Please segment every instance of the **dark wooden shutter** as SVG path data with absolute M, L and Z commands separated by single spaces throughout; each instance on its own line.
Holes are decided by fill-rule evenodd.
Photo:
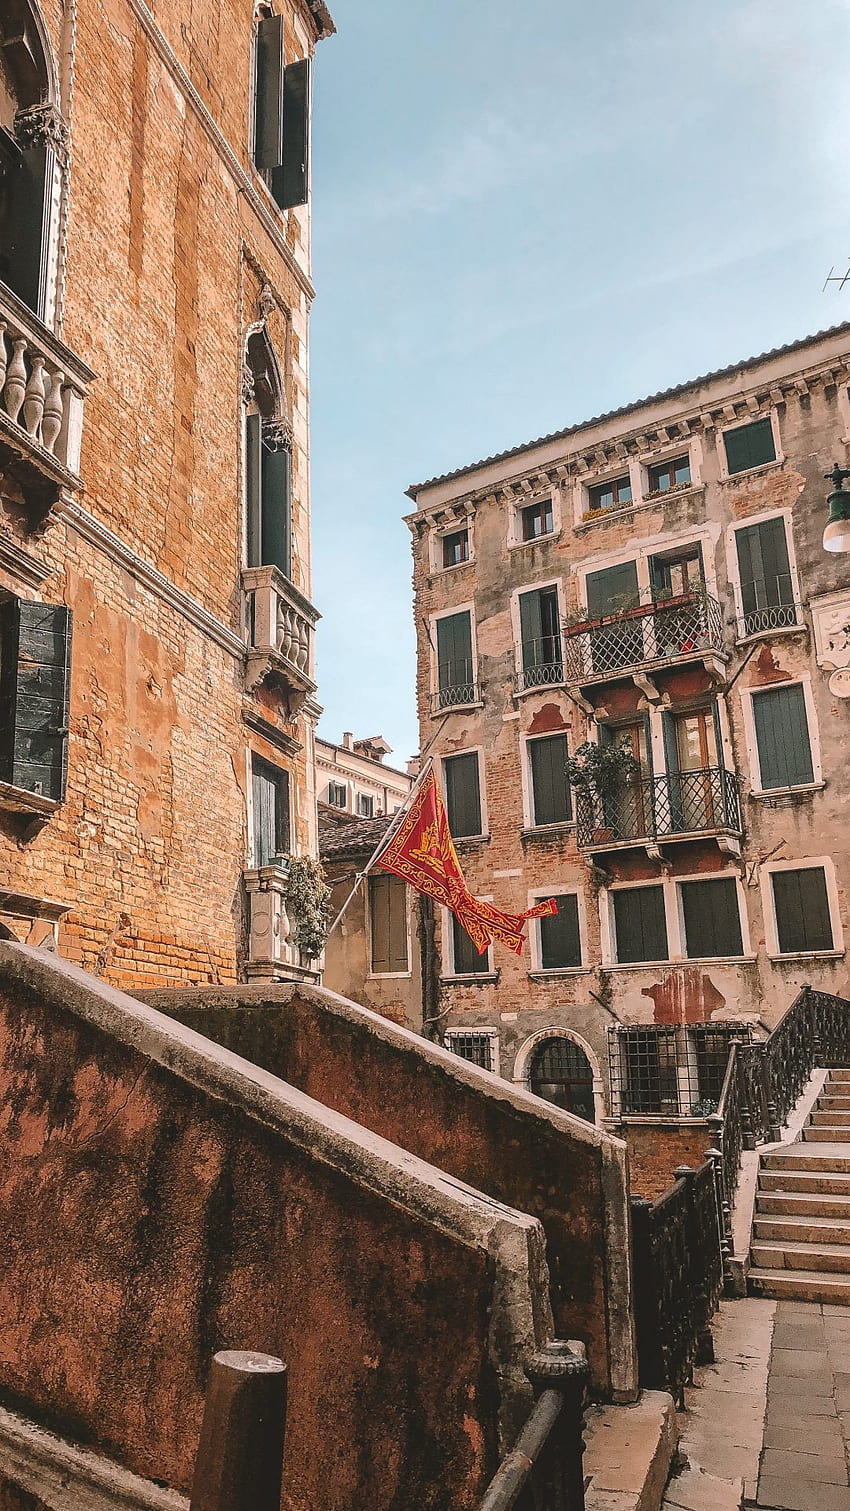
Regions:
M 800 870 L 774 872 L 772 878 L 779 949 L 781 953 L 833 950 L 834 944 L 825 874 L 821 867 L 808 867 Z
M 528 744 L 532 793 L 532 820 L 535 826 L 568 821 L 571 816 L 571 794 L 566 768 L 568 749 L 566 736 L 558 734 L 534 739 Z
M 291 576 L 291 454 L 288 448 L 271 449 L 264 443 L 261 449 L 262 467 L 261 484 L 262 550 L 262 564 L 276 566 L 287 578 Z
M 255 103 L 255 130 L 254 161 L 260 169 L 276 169 L 283 163 L 283 130 L 284 24 L 282 15 L 260 19 L 257 32 L 256 48 Z
M 390 971 L 396 973 L 409 971 L 407 915 L 407 888 L 400 878 L 389 876 L 389 921 Z
M 247 526 L 247 563 L 249 567 L 262 565 L 262 463 L 261 418 L 259 414 L 249 414 L 246 418 L 246 504 Z
M 71 647 L 71 613 L 67 608 L 13 599 L 0 605 L 0 779 L 14 786 L 55 801 L 63 801 L 66 791 Z
M 446 788 L 446 803 L 450 830 L 454 838 L 481 834 L 481 811 L 478 759 L 477 753 L 467 753 L 447 758 L 444 763 Z
M 308 202 L 311 87 L 311 71 L 309 58 L 290 63 L 285 69 L 283 77 L 283 150 L 280 165 L 272 172 L 272 192 L 278 206 L 288 209 Z
M 490 970 L 489 951 L 480 953 L 454 915 L 452 913 L 451 920 L 453 947 L 453 962 L 454 974 L 461 975 L 487 974 Z
M 743 610 L 745 615 L 767 608 L 789 604 L 794 600 L 784 518 L 778 517 L 737 531 L 736 535 Z M 758 621 L 751 627 L 755 630 L 765 627 Z
M 371 971 L 375 974 L 384 974 L 390 972 L 390 877 L 388 873 L 379 873 L 369 876 L 369 891 L 371 934 Z
M 288 852 L 290 847 L 289 790 L 288 773 L 267 763 L 258 757 L 252 757 L 252 768 L 254 865 L 258 867 L 270 864 L 276 855 Z
M 752 702 L 762 789 L 784 788 L 814 782 L 814 773 L 803 686 L 795 684 L 771 689 L 753 695 Z
M 613 891 L 617 961 L 621 963 L 661 960 L 667 960 L 668 950 L 663 888 L 658 886 Z
M 541 595 L 539 590 L 521 594 L 519 598 L 522 659 L 523 669 L 527 670 L 540 664 L 543 633 L 541 610 Z
M 558 914 L 540 919 L 541 962 L 543 969 L 562 969 L 582 966 L 577 897 L 573 893 L 557 897 Z
M 49 236 L 50 197 L 46 187 L 53 177 L 54 161 L 52 150 L 45 147 L 20 148 L 6 132 L 0 131 L 0 277 L 35 314 L 44 316 L 45 275 Z
M 588 575 L 586 581 L 588 612 L 589 619 L 601 617 L 638 601 L 638 587 L 636 562 L 630 561 Z
M 771 422 L 768 417 L 723 433 L 728 473 L 737 473 L 775 460 L 775 450 Z
M 743 946 L 737 887 L 733 879 L 681 883 L 681 889 L 686 941 L 687 958 L 711 958 L 743 955 Z
M 436 621 L 437 633 L 438 685 L 440 692 L 467 687 L 475 681 L 472 665 L 471 615 L 467 611 L 447 616 Z

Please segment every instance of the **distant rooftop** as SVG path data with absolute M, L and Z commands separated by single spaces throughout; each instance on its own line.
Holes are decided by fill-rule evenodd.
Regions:
M 326 828 L 323 824 L 323 816 L 320 809 L 319 822 L 320 827 L 319 846 L 320 856 L 323 860 L 371 853 L 376 847 L 392 820 L 392 816 L 388 815 L 369 819 L 360 819 L 338 826 L 334 824 Z
M 844 322 L 817 333 L 697 377 L 612 410 L 597 415 L 563 429 L 521 444 L 420 483 L 410 485 L 405 493 L 415 501 L 418 493 L 427 488 L 472 474 L 481 468 L 532 451 L 542 445 L 567 438 L 597 424 L 633 413 L 649 404 L 675 397 L 707 383 L 757 366 L 773 358 L 794 353 L 829 337 L 850 332 L 850 322 Z

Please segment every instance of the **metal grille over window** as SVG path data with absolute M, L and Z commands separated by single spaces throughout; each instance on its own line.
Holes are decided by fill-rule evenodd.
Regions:
M 590 1122 L 595 1122 L 592 1069 L 586 1053 L 572 1040 L 562 1035 L 554 1035 L 537 1044 L 532 1057 L 529 1078 L 531 1091 L 536 1095 Z
M 467 1033 L 453 1032 L 445 1036 L 445 1047 L 460 1057 L 488 1071 L 494 1071 L 494 1038 L 490 1033 L 471 1032 Z
M 651 1025 L 609 1029 L 609 1060 L 613 1108 L 622 1116 L 648 1116 L 676 1118 L 709 1116 L 717 1110 L 731 1043 L 735 1038 L 750 1042 L 750 1025 L 726 1023 L 682 1026 Z

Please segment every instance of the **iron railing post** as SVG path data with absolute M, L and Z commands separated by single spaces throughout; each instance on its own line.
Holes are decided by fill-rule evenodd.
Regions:
M 550 1438 L 551 1450 L 541 1462 L 543 1494 L 552 1497 L 550 1502 L 540 1500 L 542 1511 L 575 1511 L 585 1511 L 583 1458 L 584 1454 L 583 1419 L 584 1400 L 589 1370 L 584 1344 L 576 1340 L 554 1340 L 533 1354 L 525 1369 L 538 1401 L 552 1392 L 562 1399 L 561 1411 Z
M 713 1168 L 718 1224 L 718 1232 L 722 1263 L 724 1286 L 731 1284 L 731 1261 L 733 1253 L 733 1240 L 731 1220 L 731 1205 L 728 1198 L 722 1146 L 723 1142 L 723 1120 L 715 1115 L 708 1118 L 716 1141 L 706 1152 L 705 1156 L 711 1163 Z
M 704 1282 L 704 1265 L 693 1263 L 689 1266 L 688 1283 L 689 1326 L 696 1339 L 696 1362 L 712 1362 L 713 1346 L 709 1327 L 702 1320 L 708 1313 L 707 1291 Z M 700 1252 L 700 1237 L 696 1215 L 696 1170 L 683 1164 L 674 1170 L 674 1179 L 683 1181 L 685 1189 L 686 1215 L 686 1246 L 688 1254 L 695 1256 Z M 720 1242 L 720 1236 L 718 1231 L 718 1247 Z
M 647 1198 L 633 1195 L 630 1202 L 632 1223 L 633 1267 L 633 1291 L 635 1303 L 635 1324 L 641 1388 L 663 1388 L 661 1384 L 665 1377 L 659 1310 L 658 1276 L 652 1253 L 652 1229 L 653 1205 Z
M 190 1502 L 191 1511 L 280 1511 L 287 1394 L 286 1365 L 278 1358 L 254 1352 L 224 1351 L 215 1354 L 211 1367 Z

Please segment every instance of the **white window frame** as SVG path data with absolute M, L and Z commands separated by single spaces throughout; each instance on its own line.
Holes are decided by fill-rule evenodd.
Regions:
M 607 466 L 581 478 L 578 489 L 578 524 L 585 524 L 593 520 L 622 515 L 644 502 L 641 488 L 642 482 L 641 465 L 638 457 L 632 454 L 615 465 Z M 590 510 L 590 492 L 626 475 L 629 475 L 632 497 L 629 503 L 607 510 Z
M 355 817 L 365 819 L 376 817 L 375 808 L 375 797 L 374 793 L 357 791 L 355 795 Z M 360 811 L 360 807 L 361 801 L 371 802 L 372 813 L 364 813 Z
M 716 441 L 720 481 L 733 481 L 752 476 L 783 466 L 786 458 L 783 450 L 777 410 L 772 405 L 769 409 L 754 411 L 746 416 L 738 416 L 718 426 L 716 430 Z M 728 469 L 725 439 L 727 433 L 758 422 L 765 419 L 770 419 L 775 455 L 774 461 L 762 463 L 755 467 L 730 473 Z
M 523 823 L 526 830 L 542 833 L 556 834 L 565 829 L 575 827 L 575 798 L 571 788 L 571 817 L 551 824 L 538 824 L 535 819 L 531 767 L 530 746 L 538 740 L 563 735 L 569 756 L 571 728 L 566 726 L 562 729 L 556 729 L 535 733 L 525 733 L 520 736 L 521 763 L 521 786 L 523 806 Z
M 477 1065 L 466 1057 L 459 1055 L 451 1047 L 453 1041 L 459 1038 L 479 1037 L 490 1040 L 492 1067 L 488 1073 L 497 1075 L 501 1075 L 500 1034 L 498 1028 L 473 1026 L 456 1026 L 445 1030 L 443 1036 L 444 1044 L 460 1061 L 477 1069 L 486 1069 Z
M 334 808 L 337 812 L 350 812 L 349 804 L 349 785 L 347 781 L 337 778 L 331 777 L 328 779 L 326 800 L 329 806 Z M 333 802 L 330 796 L 330 790 L 332 786 L 345 793 L 345 803 L 342 805 Z
M 775 518 L 783 518 L 793 594 L 792 602 L 799 607 L 801 601 L 800 586 L 795 547 L 791 508 L 779 509 L 773 508 L 735 521 L 727 528 L 727 575 L 733 589 L 735 605 L 735 635 L 738 643 L 749 643 L 778 636 L 799 633 L 804 627 L 800 621 L 786 627 L 760 631 L 750 635 L 739 634 L 739 625 L 742 631 L 745 617 L 743 605 L 737 537 L 740 530 L 764 523 Z M 750 474 L 736 474 L 733 476 L 745 476 Z
M 487 970 L 479 973 L 458 974 L 455 969 L 453 933 L 452 921 L 454 916 L 450 910 L 441 905 L 441 950 L 442 980 L 460 984 L 470 982 L 485 982 L 491 980 L 495 975 L 493 960 L 493 945 L 489 945 L 486 952 Z M 479 895 L 477 900 L 493 903 L 493 895 Z
M 465 612 L 469 614 L 471 631 L 471 646 L 474 675 L 473 684 L 480 689 L 480 684 L 478 675 L 479 661 L 474 600 L 467 600 L 459 604 L 432 613 L 429 618 L 430 689 L 432 700 L 438 696 L 439 688 L 437 622 L 443 619 L 456 616 Z M 466 710 L 483 707 L 480 697 L 476 702 L 460 705 L 451 705 L 452 710 L 455 706 Z M 448 706 L 433 717 L 438 717 L 449 710 Z
M 454 757 L 476 754 L 478 761 L 480 820 L 482 827 L 480 833 L 475 835 L 453 837 L 456 845 L 489 837 L 489 818 L 485 779 L 484 746 L 470 746 L 448 752 L 441 753 L 439 760 L 439 777 L 441 790 L 448 818 L 447 787 L 445 769 L 446 762 L 451 761 Z
M 657 969 L 679 959 L 679 929 L 675 908 L 675 898 L 671 881 L 662 876 L 636 881 L 612 882 L 600 891 L 600 923 L 602 963 L 605 969 L 625 970 Z M 619 962 L 616 951 L 617 942 L 613 895 L 617 891 L 633 891 L 651 887 L 662 888 L 668 949 L 667 959 L 652 961 Z
M 703 963 L 710 965 L 752 963 L 756 958 L 752 950 L 749 918 L 746 903 L 746 891 L 739 871 L 727 869 L 716 872 L 706 872 L 677 876 L 667 883 L 675 888 L 675 895 L 679 948 L 678 960 L 686 964 Z M 690 957 L 687 953 L 687 945 L 681 885 L 691 882 L 717 882 L 731 880 L 735 882 L 742 941 L 742 955 L 732 956 Z
M 398 877 L 399 884 L 404 887 L 405 897 L 405 922 L 408 968 L 405 972 L 375 972 L 372 967 L 372 925 L 371 892 L 367 878 L 365 906 L 365 917 L 368 963 L 367 979 L 378 981 L 412 979 L 413 967 L 411 921 L 411 892 L 409 887 Z
M 475 549 L 473 516 L 469 515 L 442 525 L 432 524 L 429 534 L 429 560 L 431 573 L 435 575 L 455 572 L 471 565 L 475 560 Z M 443 541 L 447 537 L 458 533 L 467 530 L 469 554 L 466 561 L 446 566 L 442 560 Z
M 751 792 L 753 796 L 770 798 L 784 795 L 821 789 L 824 785 L 819 734 L 811 675 L 806 673 L 778 682 L 743 688 L 740 692 L 745 742 L 751 779 Z M 813 782 L 786 787 L 765 789 L 762 784 L 761 768 L 753 707 L 754 699 L 778 689 L 796 685 L 802 687 L 803 691 L 813 772 Z
M 563 577 L 554 577 L 523 584 L 512 591 L 510 603 L 511 626 L 513 634 L 515 669 L 518 678 L 522 672 L 522 649 L 521 624 L 519 598 L 527 593 L 555 588 L 557 595 L 559 632 L 562 638 L 562 653 L 563 651 L 563 628 L 565 616 L 565 592 Z M 564 685 L 563 678 L 561 682 L 547 683 L 524 689 L 516 695 L 521 697 L 535 693 L 550 692 Z
M 553 540 L 560 535 L 562 525 L 561 488 L 554 484 L 547 490 L 536 491 L 531 495 L 512 501 L 509 510 L 507 537 L 508 550 L 527 548 Z M 551 499 L 553 524 L 552 530 L 545 535 L 538 536 L 528 540 L 523 539 L 521 525 L 521 517 L 524 510 L 544 502 L 547 498 Z
M 664 504 L 668 498 L 674 499 L 684 495 L 691 490 L 701 486 L 701 448 L 698 443 L 698 437 L 691 435 L 682 438 L 677 442 L 673 440 L 654 450 L 640 453 L 638 459 L 641 471 L 641 501 L 647 503 Z M 678 489 L 656 494 L 650 493 L 650 469 L 670 462 L 684 455 L 688 456 L 691 478 L 688 484 Z
M 542 948 L 540 928 L 542 920 L 538 919 L 529 920 L 529 939 L 531 958 L 531 972 L 554 978 L 584 974 L 591 970 L 584 893 L 582 889 L 574 884 L 556 882 L 546 888 L 535 887 L 527 892 L 527 907 L 531 908 L 550 897 L 574 896 L 577 900 L 578 925 L 581 962 L 579 966 L 565 967 L 544 967 L 542 963 Z
M 760 884 L 765 930 L 765 942 L 768 958 L 772 961 L 832 959 L 843 957 L 845 950 L 843 929 L 841 920 L 838 888 L 833 859 L 829 855 L 767 862 L 760 867 Z M 832 950 L 781 952 L 779 948 L 779 938 L 772 878 L 778 872 L 806 870 L 819 869 L 824 872 L 833 941 Z

